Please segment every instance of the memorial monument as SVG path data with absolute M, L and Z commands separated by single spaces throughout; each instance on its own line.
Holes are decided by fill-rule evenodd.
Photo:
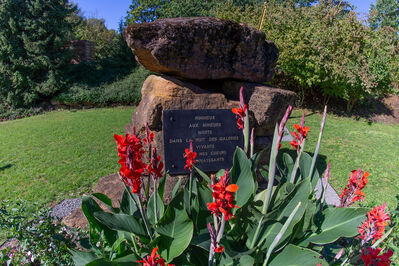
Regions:
M 133 127 L 139 136 L 145 137 L 146 122 L 154 135 L 154 141 L 170 174 L 165 186 L 166 202 L 178 178 L 186 178 L 183 160 L 184 148 L 188 148 L 190 139 L 194 141 L 194 149 L 198 154 L 198 166 L 205 171 L 212 172 L 222 168 L 230 168 L 235 146 L 242 144 L 242 132 L 236 128 L 236 119 L 230 109 L 239 107 L 239 89 L 244 86 L 244 97 L 248 107 L 250 125 L 255 131 L 255 146 L 257 150 L 269 147 L 275 124 L 281 119 L 288 105 L 293 104 L 295 100 L 295 93 L 261 84 L 272 79 L 278 56 L 278 49 L 272 42 L 267 41 L 264 33 L 248 26 L 234 22 L 206 17 L 163 19 L 149 23 L 131 24 L 126 28 L 124 35 L 138 62 L 147 69 L 158 74 L 150 75 L 143 84 L 141 91 L 142 98 L 132 117 L 131 121 L 125 128 L 126 133 L 133 133 Z

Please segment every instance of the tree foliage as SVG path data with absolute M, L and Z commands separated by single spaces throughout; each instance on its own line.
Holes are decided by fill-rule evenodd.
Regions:
M 235 6 L 258 5 L 263 5 L 263 0 L 237 0 L 233 1 L 225 0 L 208 0 L 204 1 L 188 0 L 158 0 L 154 1 L 148 0 L 132 0 L 126 20 L 130 23 L 151 22 L 157 19 L 166 18 L 182 17 L 205 16 L 213 16 L 216 9 L 228 3 L 229 3 Z M 303 2 L 312 2 L 312 0 L 303 0 Z
M 399 0 L 377 0 L 375 6 L 373 3 L 370 8 L 370 15 L 369 22 L 370 26 L 374 29 L 381 27 L 391 27 L 399 31 Z
M 109 57 L 114 53 L 117 48 L 115 45 L 118 41 L 118 33 L 114 30 L 110 30 L 106 28 L 104 19 L 92 18 L 82 18 L 82 20 L 79 24 L 75 30 L 75 38 L 82 40 L 87 40 L 95 42 L 95 49 L 96 59 L 101 59 Z
M 316 5 L 299 7 L 295 1 L 286 1 L 283 5 L 273 1 L 268 4 L 262 29 L 266 34 L 267 39 L 272 40 L 278 47 L 280 52 L 277 69 L 277 78 L 286 77 L 297 85 L 299 95 L 320 94 L 324 95 L 326 101 L 332 96 L 348 100 L 348 110 L 360 99 L 369 95 L 384 95 L 392 90 L 391 84 L 398 79 L 398 62 L 399 48 L 393 34 L 383 30 L 375 32 L 358 20 L 355 13 L 349 10 L 347 6 L 326 1 L 321 1 Z M 261 16 L 262 8 L 254 6 L 248 6 L 244 8 L 238 8 L 228 4 L 217 10 L 216 15 L 221 18 L 234 20 L 257 27 Z M 288 90 L 292 83 L 288 83 Z M 284 86 L 283 82 L 278 85 Z
M 63 71 L 70 60 L 70 54 L 65 47 L 68 35 L 74 24 L 66 18 L 76 9 L 66 0 L 2 0 L 0 7 L 0 100 L 6 102 L 10 105 L 15 106 L 31 105 L 41 99 L 52 96 L 64 86 L 63 77 Z

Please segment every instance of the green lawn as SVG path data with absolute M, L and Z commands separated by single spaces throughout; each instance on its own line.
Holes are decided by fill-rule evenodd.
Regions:
M 84 192 L 88 192 L 100 177 L 116 172 L 118 168 L 116 146 L 113 137 L 114 133 L 121 134 L 125 125 L 129 122 L 134 109 L 130 107 L 119 107 L 117 108 L 81 110 L 75 112 L 59 111 L 24 119 L 0 123 L 0 199 L 10 199 L 21 198 L 46 203 L 68 197 L 77 197 Z M 399 126 L 376 123 L 370 124 L 366 121 L 328 115 L 318 163 L 318 167 L 324 169 L 327 162 L 332 162 L 330 181 L 339 194 L 345 185 L 351 170 L 360 167 L 370 173 L 369 183 L 364 190 L 366 194 L 366 204 L 371 205 L 386 203 L 392 208 L 396 205 L 394 195 L 399 192 Z M 307 115 L 306 123 L 310 128 L 306 150 L 313 153 L 317 139 L 322 115 L 316 113 Z M 287 127 L 292 131 L 294 123 L 299 123 L 302 110 L 293 111 Z M 285 143 L 283 147 L 288 148 L 289 144 Z
M 331 164 L 331 169 L 330 182 L 339 194 L 345 186 L 350 175 L 350 171 L 359 168 L 359 167 L 370 173 L 369 182 L 363 191 L 366 193 L 366 199 L 365 204 L 372 206 L 386 202 L 388 207 L 392 208 L 396 206 L 395 194 L 399 194 L 399 125 L 391 125 L 380 123 L 373 123 L 371 124 L 364 120 L 356 120 L 352 118 L 339 117 L 328 114 L 320 151 L 319 166 L 325 166 L 329 161 Z M 322 116 L 318 113 L 311 113 L 307 111 L 307 115 L 305 124 L 310 127 L 308 138 L 305 150 L 313 154 L 317 141 Z M 297 110 L 293 112 L 287 125 L 290 131 L 293 131 L 293 123 L 299 123 L 303 111 Z
M 98 179 L 106 175 L 116 172 L 118 168 L 116 146 L 113 136 L 114 133 L 122 134 L 125 125 L 129 122 L 134 109 L 133 107 L 119 107 L 115 108 L 80 110 L 75 112 L 67 111 L 58 111 L 23 119 L 0 123 L 0 199 L 12 199 L 21 198 L 42 203 L 47 203 L 60 200 L 67 197 L 77 197 L 84 192 L 89 192 Z

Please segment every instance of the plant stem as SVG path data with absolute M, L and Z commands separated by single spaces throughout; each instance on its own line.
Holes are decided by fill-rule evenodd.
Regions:
M 251 243 L 250 248 L 251 249 L 255 246 L 256 240 L 257 240 L 261 225 L 262 225 L 263 220 L 263 216 L 262 216 L 259 221 L 257 227 L 253 238 Z
M 210 248 L 208 260 L 208 266 L 212 266 L 213 265 L 214 251 L 215 246 L 214 248 L 213 243 L 211 243 Z
M 389 236 L 392 232 L 394 228 L 393 226 L 389 231 L 388 231 L 379 239 L 372 245 L 373 250 L 374 249 Z
M 276 124 L 271 151 L 269 167 L 268 181 L 268 185 L 266 190 L 266 194 L 264 200 L 262 208 L 262 214 L 264 215 L 266 214 L 268 209 L 274 182 L 275 174 L 276 162 L 276 158 L 278 153 L 279 137 L 278 125 Z M 250 248 L 252 249 L 255 245 L 260 229 L 263 220 L 263 216 L 259 219 L 258 223 Z
M 290 181 L 290 183 L 295 184 L 296 174 L 299 166 L 300 158 L 304 150 L 306 140 L 304 139 L 301 146 L 300 150 L 296 159 L 294 167 L 292 173 Z
M 155 225 L 158 221 L 158 214 L 157 201 L 158 195 L 157 188 L 157 184 L 156 177 L 153 177 L 154 185 L 154 211 Z
M 244 127 L 243 131 L 244 137 L 244 151 L 247 155 L 248 157 L 247 151 L 248 153 L 249 141 L 249 123 L 248 110 L 246 110 L 245 114 L 244 123 Z
M 216 242 L 219 243 L 219 242 L 223 236 L 224 232 L 225 224 L 225 220 L 224 213 L 221 218 L 221 224 L 218 232 L 217 233 L 217 237 Z
M 136 201 L 134 198 L 135 197 L 132 197 L 135 202 L 135 204 L 139 207 L 140 213 L 143 219 L 146 229 L 147 233 L 149 236 L 151 241 L 153 240 L 152 237 L 152 236 L 149 229 L 147 218 L 145 214 L 144 213 L 143 207 L 140 196 L 138 196 L 138 204 Z
M 266 2 L 265 0 L 264 5 L 261 18 L 259 24 L 258 28 L 259 32 L 261 30 L 264 18 L 267 5 L 267 0 Z
M 149 229 L 146 217 L 144 214 L 141 202 L 140 196 L 136 196 L 138 197 L 138 203 L 135 198 L 135 197 L 132 193 L 128 186 L 124 183 L 122 178 L 118 172 L 119 179 L 120 178 L 125 186 L 125 188 L 128 192 L 130 197 L 132 198 L 136 205 L 137 206 L 139 207 L 140 213 L 143 219 L 146 228 L 147 234 L 149 235 L 151 242 L 152 240 L 152 236 Z
M 252 128 L 250 142 L 250 158 L 252 158 L 254 154 L 254 128 Z
M 276 236 L 272 243 L 269 247 L 267 253 L 266 258 L 263 264 L 263 266 L 266 266 L 271 254 L 273 250 L 277 245 L 288 228 L 288 227 L 291 223 L 295 215 L 299 209 L 301 205 L 301 202 L 299 202 L 296 207 L 290 215 L 284 224 L 280 231 Z
M 189 197 L 188 201 L 189 200 L 188 204 L 189 208 L 187 209 L 189 209 L 189 213 L 191 216 L 191 206 L 192 190 L 192 172 L 190 169 L 189 182 Z
M 149 195 L 150 181 L 151 179 L 149 175 L 147 177 L 147 185 L 145 191 L 145 197 L 147 201 L 149 199 Z
M 319 151 L 320 146 L 323 133 L 325 123 L 326 119 L 327 111 L 327 107 L 326 105 L 324 109 L 322 121 L 320 129 L 318 141 L 316 146 L 315 151 L 313 156 L 310 170 L 309 175 L 309 176 L 311 179 L 313 175 L 313 171 L 315 166 L 316 161 Z
M 275 176 L 276 163 L 278 152 L 278 147 L 279 143 L 278 138 L 278 128 L 276 124 L 274 135 L 271 151 L 269 166 L 268 181 L 267 191 L 265 197 L 262 208 L 262 213 L 264 216 L 267 212 L 269 205 L 271 197 L 274 182 Z
M 132 233 L 130 233 L 130 236 L 132 240 L 135 252 L 137 253 L 135 254 L 139 254 L 138 251 L 137 244 L 135 240 L 135 235 Z

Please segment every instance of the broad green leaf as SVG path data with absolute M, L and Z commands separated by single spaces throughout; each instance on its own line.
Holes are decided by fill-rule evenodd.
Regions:
M 320 223 L 320 228 L 321 232 L 312 234 L 309 238 L 301 243 L 301 246 L 306 246 L 309 242 L 320 245 L 331 243 L 335 241 L 341 237 L 353 237 L 357 235 L 358 231 L 357 227 L 360 226 L 362 221 L 366 219 L 366 212 L 369 210 L 365 208 L 337 208 L 332 207 L 325 209 L 322 213 Z
M 211 244 L 210 235 L 208 230 L 204 230 L 203 233 L 200 234 L 196 236 L 193 236 L 190 245 L 194 245 L 199 247 L 209 252 L 210 244 Z
M 87 264 L 99 258 L 92 252 L 87 252 L 76 250 L 70 250 L 71 254 L 72 254 L 72 258 L 76 266 L 82 266 Z
M 251 162 L 251 169 L 253 173 L 255 173 L 258 167 L 259 162 L 262 157 L 263 154 L 265 153 L 266 149 L 265 149 L 261 150 L 262 151 L 256 153 L 250 158 Z
M 255 192 L 255 187 L 254 180 L 251 169 L 251 162 L 247 157 L 245 153 L 241 148 L 237 147 L 233 159 L 233 166 L 231 170 L 231 183 L 235 184 L 239 187 L 235 195 L 236 206 L 242 207 L 246 204 L 249 199 Z
M 202 184 L 199 184 L 198 189 L 198 193 L 200 204 L 200 208 L 204 210 L 207 210 L 207 203 L 211 203 L 213 199 L 212 194 L 212 192 L 209 187 L 206 186 Z
M 306 178 L 310 176 L 311 167 L 313 158 L 307 153 L 305 152 L 303 152 L 300 159 L 299 166 L 300 171 L 302 180 L 303 179 Z M 313 168 L 313 174 L 311 180 L 313 190 L 316 187 L 318 180 L 320 177 L 319 173 L 318 172 L 316 167 L 314 170 Z
M 239 262 L 239 264 L 245 266 L 250 265 L 254 265 L 254 261 L 255 262 L 254 258 L 248 255 L 243 255 L 245 256 L 240 257 Z
M 155 215 L 154 210 L 155 206 L 155 202 L 154 199 L 156 194 L 157 196 L 157 202 L 158 216 L 158 220 L 163 216 L 164 212 L 164 205 L 159 194 L 154 192 L 150 197 L 150 198 L 147 205 L 147 217 L 151 224 L 155 224 Z
M 301 174 L 302 179 L 307 178 L 309 175 L 312 162 L 312 158 L 308 153 L 304 152 L 303 151 L 299 161 L 299 167 Z
M 323 265 L 328 266 L 328 263 L 324 259 L 320 259 L 320 254 L 312 250 L 290 244 L 289 244 L 270 262 L 269 266 L 295 266 L 293 265 L 302 266 L 314 266 L 320 263 Z
M 211 181 L 207 174 L 205 173 L 194 165 L 193 166 L 194 168 L 201 177 L 210 185 L 211 185 Z
M 171 262 L 174 258 L 180 255 L 189 245 L 193 235 L 193 222 L 189 218 L 184 208 L 183 204 L 183 192 L 180 192 L 171 202 L 166 210 L 165 214 L 159 222 L 157 227 L 155 228 L 156 232 L 160 234 L 158 245 L 160 254 L 167 262 Z
M 219 179 L 223 174 L 224 176 L 225 170 L 226 169 L 220 169 L 217 173 L 216 171 L 215 177 Z
M 104 212 L 101 208 L 95 201 L 95 200 L 88 196 L 82 196 L 82 210 L 87 219 L 89 223 L 90 229 L 90 241 L 92 244 L 98 242 L 100 238 L 100 233 L 103 232 L 107 242 L 112 245 L 116 241 L 117 237 L 117 232 L 110 229 L 105 225 L 96 219 L 94 215 L 95 212 Z
M 129 193 L 127 190 L 127 188 L 125 188 L 124 193 L 123 193 L 120 205 L 121 212 L 125 214 L 132 215 L 139 211 L 135 203 L 129 194 Z
M 95 260 L 85 265 L 88 266 L 124 266 L 135 265 L 136 261 L 140 259 L 140 258 L 135 255 L 135 254 L 132 254 L 125 256 L 111 261 L 103 258 Z
M 106 212 L 95 212 L 94 215 L 96 219 L 110 228 L 114 230 L 117 230 L 129 232 L 141 237 L 148 237 L 144 225 L 140 223 L 136 220 L 136 218 L 131 215 L 121 214 L 114 214 Z
M 114 260 L 113 261 L 113 262 L 122 263 L 130 263 L 130 266 L 132 262 L 135 262 L 140 259 L 136 254 L 130 254 L 128 255 L 127 255 L 123 257 L 118 258 Z
M 294 161 L 291 156 L 287 153 L 283 153 L 282 155 L 282 159 L 284 167 L 283 168 L 279 167 L 280 170 L 282 170 L 284 177 L 285 180 L 289 180 L 290 176 L 291 178 L 292 171 L 294 167 L 295 162 Z
M 176 194 L 177 194 L 181 184 L 182 180 L 183 179 L 179 178 L 172 191 L 172 199 L 175 198 Z
M 163 200 L 164 192 L 165 185 L 166 179 L 166 175 L 167 177 L 166 173 L 159 179 L 158 180 L 158 192 L 161 199 Z
M 307 207 L 308 199 L 311 192 L 311 185 L 309 179 L 305 179 L 298 184 L 292 192 L 287 197 L 283 206 L 279 206 L 278 213 L 278 217 L 275 219 L 278 221 L 266 226 L 261 234 L 262 237 L 260 238 L 259 243 L 262 243 L 263 248 L 267 249 L 271 244 L 277 235 L 280 231 L 285 221 L 293 211 L 296 207 L 299 202 L 303 203 L 300 207 L 293 219 L 290 225 L 278 243 L 277 248 L 278 250 L 290 237 L 293 229 L 296 223 L 300 221 Z M 275 211 L 273 207 L 271 211 Z M 279 208 L 284 207 L 281 209 Z
M 112 201 L 109 197 L 104 194 L 100 193 L 93 193 L 92 196 L 93 196 L 103 203 L 107 209 L 114 213 L 118 213 L 120 211 L 119 208 L 114 208 L 112 205 Z

